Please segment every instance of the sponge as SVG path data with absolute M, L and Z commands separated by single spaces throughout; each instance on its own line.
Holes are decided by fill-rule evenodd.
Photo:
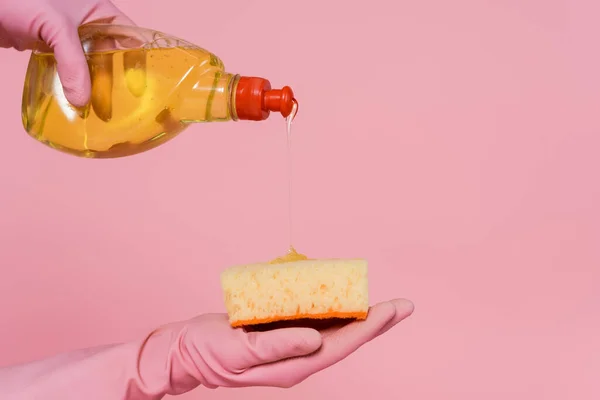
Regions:
M 348 319 L 365 319 L 369 310 L 367 267 L 367 261 L 362 259 L 302 259 L 294 261 L 272 263 L 260 263 L 230 267 L 221 274 L 221 282 L 225 304 L 231 326 L 236 327 L 255 325 L 288 320 L 341 318 Z

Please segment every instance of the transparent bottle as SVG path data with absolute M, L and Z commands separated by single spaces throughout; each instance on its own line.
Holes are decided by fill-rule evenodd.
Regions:
M 156 147 L 172 139 L 193 123 L 203 122 L 249 120 L 258 121 L 267 119 L 271 112 L 278 112 L 287 118 L 296 102 L 291 88 L 272 89 L 269 80 L 253 77 L 246 77 L 226 72 L 222 61 L 215 55 L 193 44 L 160 32 L 139 27 L 104 24 L 89 24 L 81 27 L 79 33 L 89 66 L 92 84 L 91 100 L 85 107 L 75 108 L 66 99 L 56 70 L 56 60 L 51 52 L 33 51 L 28 65 L 22 100 L 22 124 L 30 136 L 53 148 L 76 156 L 92 158 L 113 158 L 133 155 Z

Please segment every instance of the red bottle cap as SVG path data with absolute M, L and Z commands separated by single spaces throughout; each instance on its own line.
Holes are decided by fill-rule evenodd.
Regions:
M 292 89 L 286 86 L 281 89 L 271 89 L 271 85 L 269 81 L 263 78 L 251 77 L 240 77 L 235 94 L 235 106 L 238 119 L 260 121 L 268 118 L 271 111 L 280 113 L 284 118 L 290 115 L 295 101 Z

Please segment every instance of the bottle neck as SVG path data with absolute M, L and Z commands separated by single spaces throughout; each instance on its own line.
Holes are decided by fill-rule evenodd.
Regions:
M 203 73 L 198 76 L 194 76 L 191 74 L 178 83 L 181 89 L 177 105 L 173 105 L 173 110 L 177 115 L 172 116 L 174 120 L 188 123 L 211 122 L 237 120 L 238 118 L 235 108 L 235 100 L 233 96 L 239 76 L 219 71 L 212 73 Z
M 238 116 L 236 104 L 238 87 L 241 76 L 242 75 L 236 74 L 232 75 L 229 83 L 228 94 L 229 92 L 228 103 L 229 113 L 231 117 L 231 120 L 235 121 L 239 121 L 239 116 Z

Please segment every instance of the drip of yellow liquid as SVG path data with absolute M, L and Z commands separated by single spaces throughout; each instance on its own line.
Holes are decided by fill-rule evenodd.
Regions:
M 295 100 L 291 112 L 286 119 L 286 128 L 287 146 L 288 168 L 288 213 L 289 235 L 289 241 L 290 249 L 293 249 L 293 213 L 292 200 L 293 174 L 292 145 L 292 124 L 295 117 L 297 113 L 298 105 Z
M 292 191 L 293 184 L 292 169 L 293 164 L 292 161 L 292 123 L 296 115 L 298 107 L 297 103 L 294 101 L 292 111 L 286 119 L 287 152 L 288 160 L 288 214 L 289 218 L 288 222 L 289 226 L 289 240 L 290 246 L 287 254 L 283 256 L 275 258 L 268 263 L 273 264 L 280 264 L 284 263 L 305 260 L 309 258 L 305 255 L 297 252 L 293 245 L 293 217 L 292 198 L 293 200 Z
M 293 246 L 291 246 L 287 254 L 283 256 L 279 257 L 276 258 L 270 261 L 269 264 L 281 264 L 289 262 L 299 261 L 304 260 L 308 260 L 309 258 L 305 255 L 297 252 Z

